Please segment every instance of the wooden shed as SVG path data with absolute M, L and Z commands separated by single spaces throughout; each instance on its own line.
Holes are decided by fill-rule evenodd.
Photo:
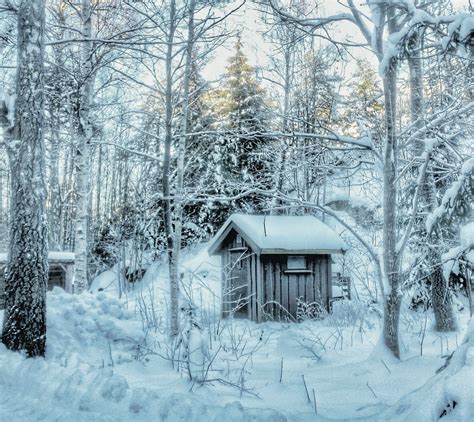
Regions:
M 54 286 L 58 286 L 65 290 L 66 292 L 73 293 L 73 275 L 75 258 L 75 254 L 72 252 L 60 252 L 50 251 L 48 255 L 49 269 L 48 290 L 52 290 Z M 4 305 L 4 272 L 7 262 L 7 253 L 0 253 L 0 309 L 3 309 Z
M 346 249 L 346 245 L 334 231 L 314 216 L 274 216 L 233 214 L 225 223 L 212 240 L 209 247 L 209 255 L 219 254 L 221 258 L 222 296 L 222 316 L 244 317 L 257 322 L 267 320 L 297 320 L 298 302 L 308 304 L 316 304 L 329 311 L 332 295 L 331 255 L 341 253 Z

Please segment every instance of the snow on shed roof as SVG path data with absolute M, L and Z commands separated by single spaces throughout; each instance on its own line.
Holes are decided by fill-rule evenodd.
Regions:
M 297 253 L 339 253 L 347 249 L 345 242 L 330 228 L 314 216 L 252 215 L 232 214 L 211 241 L 209 248 L 209 254 L 215 254 L 220 248 L 222 243 L 232 229 L 236 230 L 255 251 L 262 254 Z
M 51 262 L 68 262 L 73 263 L 75 260 L 75 256 L 74 252 L 54 251 L 50 251 L 48 254 L 48 261 Z M 7 253 L 0 253 L 0 263 L 6 263 L 7 261 Z

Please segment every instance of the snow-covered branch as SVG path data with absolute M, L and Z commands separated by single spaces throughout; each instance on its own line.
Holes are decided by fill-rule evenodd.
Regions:
M 474 158 L 470 158 L 463 164 L 458 178 L 445 193 L 440 204 L 426 219 L 426 229 L 428 233 L 431 233 L 435 226 L 442 218 L 451 214 L 462 188 L 466 182 L 469 184 L 474 175 Z

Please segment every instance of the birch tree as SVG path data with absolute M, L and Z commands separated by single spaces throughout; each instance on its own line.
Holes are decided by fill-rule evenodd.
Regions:
M 5 310 L 3 323 L 2 342 L 11 350 L 25 351 L 28 356 L 44 356 L 46 339 L 46 289 L 48 277 L 48 240 L 47 219 L 45 213 L 46 192 L 45 177 L 45 155 L 43 135 L 44 119 L 44 44 L 45 4 L 44 0 L 23 0 L 18 3 L 17 14 L 17 69 L 15 97 L 10 101 L 4 136 L 11 172 L 11 217 L 8 262 L 5 274 Z
M 94 77 L 92 62 L 93 46 L 91 39 L 92 35 L 92 17 L 90 0 L 82 0 L 81 6 L 82 34 L 83 40 L 81 44 L 81 82 L 77 121 L 78 131 L 76 164 L 77 190 L 76 230 L 75 241 L 75 261 L 74 284 L 76 293 L 82 293 L 88 286 L 87 260 L 88 242 L 87 243 L 89 207 L 90 175 L 89 168 L 90 146 L 93 134 L 90 112 L 91 102 L 91 96 L 93 91 Z
M 174 315 L 178 313 L 179 273 L 180 252 L 182 245 L 182 240 L 184 196 L 184 163 L 189 121 L 190 91 L 191 76 L 195 37 L 194 33 L 195 29 L 194 17 L 195 9 L 195 0 L 189 0 L 188 7 L 188 26 L 185 55 L 185 64 L 183 82 L 183 96 L 182 103 L 180 132 L 178 144 L 177 165 L 176 198 L 174 202 L 174 232 L 172 244 L 172 252 L 169 256 L 170 264 L 171 316 L 171 334 L 174 336 L 178 334 L 178 325 Z

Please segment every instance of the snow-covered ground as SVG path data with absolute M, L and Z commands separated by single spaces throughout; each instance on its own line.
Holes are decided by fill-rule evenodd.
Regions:
M 171 349 L 165 333 L 167 301 L 167 283 L 165 271 L 159 264 L 153 264 L 148 270 L 143 281 L 118 299 L 114 271 L 105 272 L 94 281 L 91 293 L 73 296 L 56 289 L 48 294 L 48 335 L 46 359 L 27 359 L 0 346 L 0 421 L 13 421 L 246 421 L 383 420 L 426 421 L 436 420 L 450 402 L 460 403 L 442 420 L 468 420 L 473 415 L 472 388 L 474 357 L 474 334 L 456 353 L 447 369 L 435 375 L 449 354 L 462 344 L 469 316 L 467 309 L 460 311 L 459 333 L 441 334 L 432 332 L 430 317 L 405 311 L 401 320 L 402 360 L 396 361 L 374 349 L 380 335 L 381 323 L 377 308 L 369 308 L 359 303 L 339 304 L 332 316 L 323 321 L 306 321 L 300 324 L 270 322 L 259 324 L 241 320 L 219 321 L 219 261 L 208 257 L 205 246 L 185 253 L 183 261 L 183 284 L 189 286 L 185 294 L 197 305 L 196 319 L 202 326 L 199 336 L 201 354 L 207 357 L 204 374 L 199 376 L 204 382 L 190 381 L 187 371 L 170 362 Z

